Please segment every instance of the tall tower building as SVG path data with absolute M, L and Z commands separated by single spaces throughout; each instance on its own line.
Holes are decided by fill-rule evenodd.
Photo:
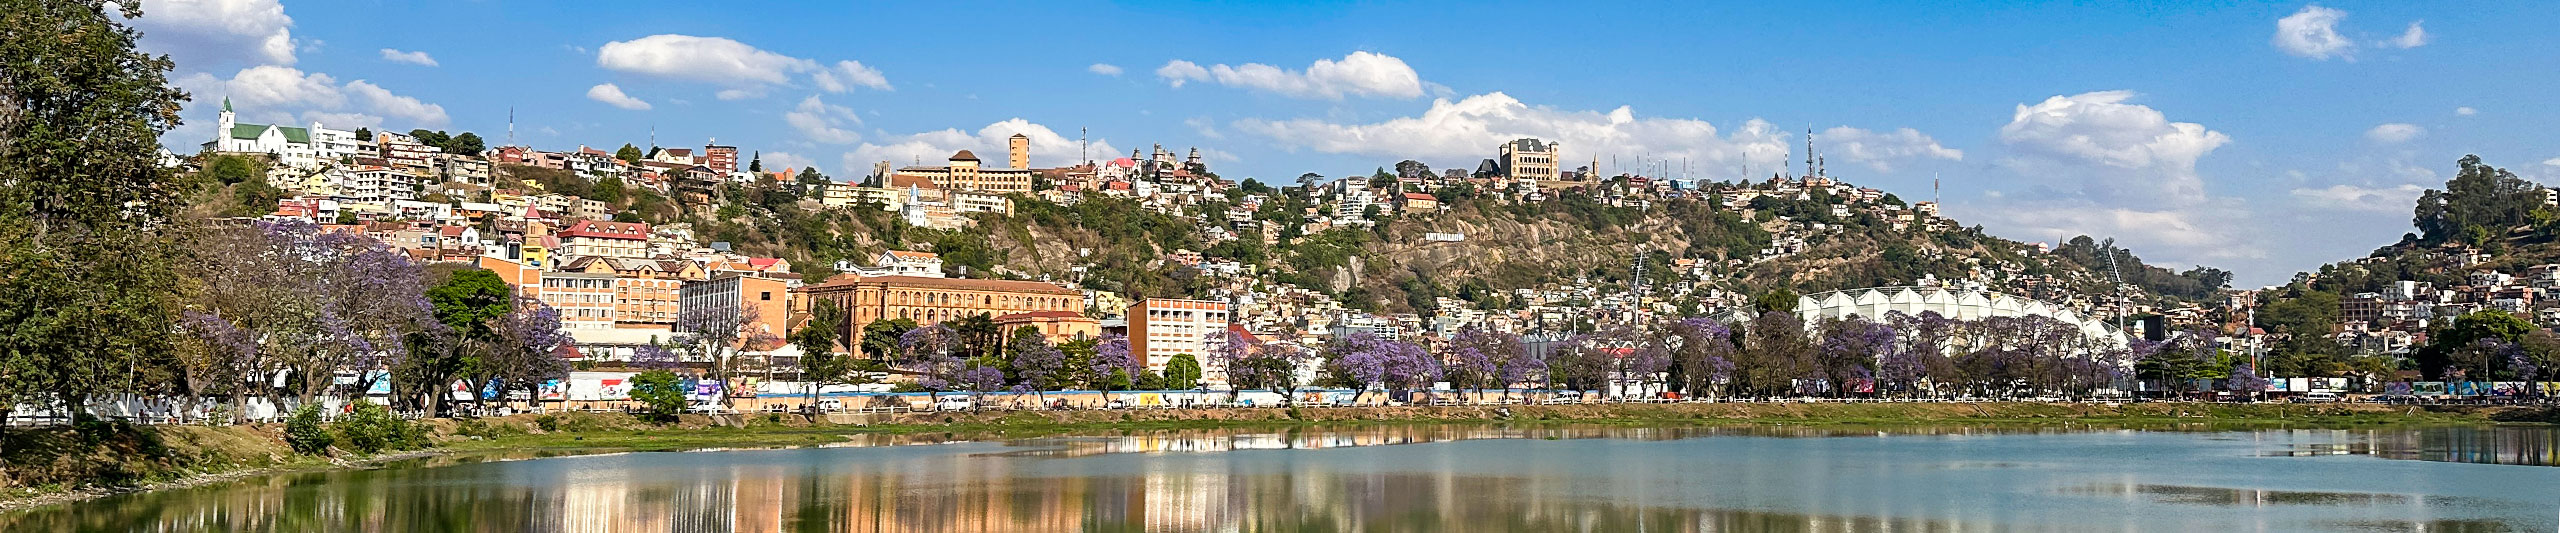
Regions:
M 1018 133 L 1009 137 L 1009 164 L 1011 168 L 1022 169 L 1028 169 L 1028 158 L 1029 140 L 1026 135 Z

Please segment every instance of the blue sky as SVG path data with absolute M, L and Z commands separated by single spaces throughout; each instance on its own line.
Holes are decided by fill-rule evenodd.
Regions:
M 145 2 L 144 46 L 179 60 L 175 80 L 198 96 L 169 145 L 186 151 L 209 135 L 213 106 L 232 96 L 245 120 L 473 131 L 502 144 L 512 107 L 518 142 L 548 149 L 639 144 L 698 146 L 712 138 L 765 154 L 767 164 L 800 164 L 850 176 L 878 160 L 932 160 L 958 149 L 999 150 L 1003 135 L 1032 134 L 1036 167 L 1075 161 L 1079 127 L 1088 130 L 1097 157 L 1155 145 L 1203 149 L 1222 176 L 1286 181 L 1305 171 L 1342 177 L 1412 157 L 1436 167 L 1470 166 L 1505 138 L 1533 136 L 1564 142 L 1567 161 L 1600 160 L 1604 173 L 1637 170 L 1642 159 L 1704 179 L 1762 176 L 1803 159 L 1804 130 L 1813 127 L 1832 175 L 1919 199 L 1940 176 L 1949 215 L 2011 238 L 2040 242 L 2083 233 L 2117 238 L 2154 263 L 2226 267 L 2246 286 L 2280 282 L 2296 271 L 2362 255 L 2408 231 L 2409 200 L 2447 177 L 2455 159 L 2471 152 L 2537 181 L 2560 182 L 2560 114 L 2549 95 L 2560 73 L 2560 39 L 2547 31 L 2560 3 L 2007 4 L 1917 7 L 1898 3 L 1802 3 L 1789 5 L 1305 3 L 1060 3 L 735 6 L 724 3 L 278 3 L 274 0 Z

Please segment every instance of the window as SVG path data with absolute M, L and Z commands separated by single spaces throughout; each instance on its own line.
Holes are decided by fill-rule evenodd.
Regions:
M 771 297 L 771 291 L 764 291 L 760 293 L 760 300 L 765 301 L 770 301 Z

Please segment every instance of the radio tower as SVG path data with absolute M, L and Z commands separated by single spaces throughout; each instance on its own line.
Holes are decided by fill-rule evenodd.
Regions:
M 1814 133 L 1812 128 L 1808 125 L 1806 142 L 1807 150 L 1805 156 L 1805 160 L 1807 176 L 1814 175 L 1816 163 L 1815 157 L 1814 138 Z

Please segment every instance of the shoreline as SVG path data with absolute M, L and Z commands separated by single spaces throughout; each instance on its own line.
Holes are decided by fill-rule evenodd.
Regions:
M 1390 425 L 1589 426 L 1684 428 L 1833 428 L 1848 429 L 1938 426 L 2009 428 L 2129 429 L 2159 431 L 2517 425 L 2560 426 L 2560 408 L 2377 405 L 2371 404 L 2219 404 L 2176 402 L 2105 404 L 1987 402 L 1983 403 L 1742 403 L 1183 409 L 941 412 L 820 416 L 815 422 L 797 414 L 685 415 L 664 425 L 621 414 L 564 413 L 514 415 L 494 418 L 426 421 L 434 443 L 428 448 L 358 458 L 283 456 L 274 463 L 185 473 L 165 472 L 175 479 L 130 484 L 15 489 L 28 492 L 0 498 L 0 514 L 132 493 L 186 488 L 261 476 L 379 467 L 396 462 L 506 454 L 548 457 L 726 448 L 765 449 L 837 445 L 869 439 L 927 436 L 940 441 L 975 441 L 1151 431 L 1347 428 Z M 267 436 L 270 428 L 236 426 L 190 429 Z

